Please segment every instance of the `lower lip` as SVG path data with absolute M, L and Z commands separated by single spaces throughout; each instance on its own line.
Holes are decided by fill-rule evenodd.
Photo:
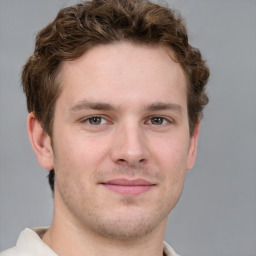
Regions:
M 127 186 L 121 185 L 103 184 L 105 187 L 112 191 L 125 195 L 129 196 L 133 196 L 138 195 L 144 193 L 149 190 L 154 186 L 152 185 L 133 185 Z

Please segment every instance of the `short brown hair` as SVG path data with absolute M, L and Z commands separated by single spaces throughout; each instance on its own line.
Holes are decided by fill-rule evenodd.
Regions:
M 89 2 L 85 2 L 60 10 L 55 20 L 37 34 L 34 54 L 28 60 L 23 69 L 22 78 L 23 89 L 26 95 L 28 111 L 33 112 L 45 131 L 52 137 L 52 127 L 54 116 L 55 103 L 62 90 L 57 80 L 61 62 L 67 60 L 72 60 L 78 58 L 91 48 L 100 44 L 108 44 L 118 41 L 128 41 L 139 44 L 152 45 L 165 45 L 170 47 L 174 51 L 176 59 L 181 65 L 186 75 L 188 87 L 188 109 L 190 133 L 192 135 L 196 124 L 202 117 L 202 112 L 203 108 L 208 102 L 208 98 L 205 92 L 205 88 L 209 75 L 209 70 L 205 62 L 202 58 L 199 50 L 191 46 L 188 41 L 187 32 L 183 22 L 182 18 L 169 8 L 158 5 L 145 0 L 93 0 Z

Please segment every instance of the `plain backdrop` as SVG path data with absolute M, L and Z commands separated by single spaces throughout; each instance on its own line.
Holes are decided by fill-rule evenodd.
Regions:
M 205 116 L 201 126 L 198 156 L 195 166 L 188 174 L 184 190 L 179 203 L 170 216 L 166 234 L 166 239 L 178 253 L 184 256 L 256 256 L 256 108 L 256 0 L 172 0 L 160 2 L 180 11 L 186 21 L 191 43 L 200 49 L 211 69 L 211 76 L 208 86 L 210 102 L 205 111 Z M 76 1 L 58 0 L 0 0 L 0 250 L 13 246 L 21 230 L 26 227 L 47 226 L 51 222 L 53 206 L 52 196 L 46 178 L 48 172 L 40 167 L 29 144 L 26 129 L 27 113 L 24 96 L 20 87 L 20 75 L 22 67 L 33 51 L 35 34 L 53 19 L 59 9 L 74 3 Z

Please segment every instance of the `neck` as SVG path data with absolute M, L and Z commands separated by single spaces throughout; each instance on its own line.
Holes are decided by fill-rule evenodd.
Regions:
M 166 220 L 158 227 L 149 234 L 140 238 L 120 240 L 114 238 L 104 237 L 85 228 L 78 227 L 71 222 L 59 215 L 58 218 L 54 218 L 51 226 L 44 236 L 43 241 L 59 256 L 97 256 L 101 255 L 108 256 L 118 256 L 122 255 L 127 256 L 139 256 L 143 255 L 152 256 L 163 256 L 163 247 L 164 231 L 167 220 Z
M 86 218 L 82 216 L 76 215 L 75 211 L 69 209 L 63 201 L 56 189 L 55 193 L 54 208 L 54 215 L 52 224 L 48 231 L 44 235 L 43 240 L 58 256 L 97 256 L 101 255 L 108 256 L 139 256 L 143 255 L 152 256 L 163 256 L 163 244 L 164 234 L 167 222 L 167 216 L 160 221 L 155 220 L 156 225 L 151 223 L 151 229 L 149 229 L 145 222 L 154 220 L 149 216 L 141 218 L 139 210 L 134 212 L 132 206 L 128 209 L 127 218 L 122 219 L 115 211 L 116 216 L 119 216 L 120 223 L 116 220 L 114 222 L 111 215 L 109 225 L 116 225 L 112 227 L 112 233 L 102 232 L 93 220 L 94 220 L 88 212 L 84 212 Z M 138 232 L 137 229 L 142 227 L 147 227 L 147 231 Z M 102 223 L 109 220 L 107 219 L 101 219 Z M 120 230 L 120 236 L 118 232 L 118 227 L 124 230 Z M 135 233 L 132 232 L 131 225 L 133 226 Z M 145 215 L 145 210 L 140 213 Z M 129 221 L 129 210 L 131 214 Z M 123 231 L 127 231 L 128 228 L 129 232 L 121 232 Z M 126 214 L 123 210 L 122 214 Z

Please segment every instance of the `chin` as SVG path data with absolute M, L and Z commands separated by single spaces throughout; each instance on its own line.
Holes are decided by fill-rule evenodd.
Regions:
M 151 224 L 153 223 L 149 223 L 145 220 L 136 220 L 132 219 L 134 220 L 127 220 L 126 222 L 118 220 L 111 223 L 108 223 L 104 225 L 101 225 L 98 230 L 101 235 L 105 237 L 120 240 L 133 240 L 138 239 L 144 237 L 149 234 L 154 230 L 154 225 Z
M 162 212 L 156 211 L 155 213 L 149 212 L 145 213 L 145 212 L 136 211 L 135 209 L 129 213 L 128 211 L 114 215 L 113 211 L 110 217 L 109 215 L 108 218 L 104 217 L 104 219 L 94 216 L 95 219 L 90 223 L 92 229 L 93 228 L 96 233 L 104 237 L 113 239 L 126 241 L 138 239 L 145 237 L 151 233 L 156 229 L 160 228 L 161 226 L 165 227 L 166 221 L 167 223 L 168 212 Z

